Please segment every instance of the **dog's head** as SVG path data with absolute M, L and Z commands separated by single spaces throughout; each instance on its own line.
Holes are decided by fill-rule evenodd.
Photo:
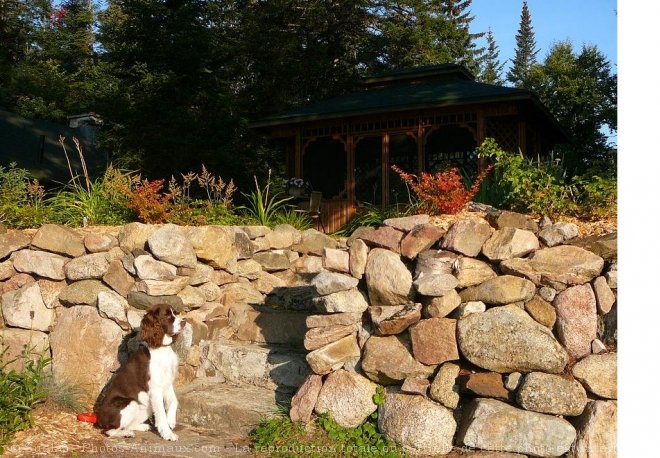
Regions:
M 166 304 L 157 304 L 150 309 L 142 319 L 140 330 L 140 339 L 144 341 L 150 348 L 156 348 L 170 344 L 175 340 L 177 335 L 182 331 L 186 324 L 185 320 L 177 317 L 172 308 Z

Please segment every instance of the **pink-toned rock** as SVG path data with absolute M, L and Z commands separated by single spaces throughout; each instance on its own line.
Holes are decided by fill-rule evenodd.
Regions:
M 360 280 L 364 274 L 366 266 L 369 249 L 365 242 L 360 239 L 356 239 L 352 244 L 349 250 L 349 266 L 351 275 Z
M 453 224 L 443 239 L 441 246 L 444 249 L 460 253 L 470 257 L 476 257 L 481 250 L 483 245 L 493 232 L 493 228 L 485 221 L 481 220 L 465 219 L 467 220 L 460 220 Z
M 427 318 L 444 317 L 448 315 L 458 307 L 461 303 L 461 298 L 458 293 L 454 290 L 443 296 L 439 297 L 423 297 L 424 313 Z
M 28 274 L 24 273 L 18 273 L 2 284 L 2 292 L 5 293 L 16 290 L 26 285 L 35 281 L 33 277 Z
M 404 381 L 401 387 L 401 391 L 405 393 L 412 394 L 416 394 L 424 396 L 427 396 L 430 385 L 428 378 L 412 377 L 407 377 Z
M 607 314 L 611 309 L 613 305 L 616 300 L 615 296 L 609 286 L 607 280 L 604 276 L 600 276 L 594 280 L 593 287 L 597 303 L 598 311 L 601 315 Z
M 304 347 L 310 351 L 315 350 L 338 340 L 346 336 L 356 333 L 358 329 L 358 324 L 353 324 L 351 325 L 338 325 L 313 328 L 307 331 L 304 338 Z
M 384 226 L 365 233 L 359 237 L 366 242 L 366 244 L 372 247 L 383 248 L 399 253 L 400 251 L 400 243 L 403 237 L 404 233 L 388 226 Z
M 556 297 L 553 304 L 557 313 L 556 327 L 558 340 L 564 345 L 570 355 L 576 358 L 580 358 L 591 353 L 591 342 L 597 338 L 597 313 L 595 297 L 590 283 L 578 286 L 571 287 L 559 293 Z
M 318 398 L 319 393 L 322 387 L 322 375 L 310 374 L 293 397 L 291 401 L 291 409 L 289 413 L 291 420 L 295 422 L 299 421 L 307 423 L 311 420 L 312 413 Z
M 405 232 L 409 232 L 413 230 L 416 226 L 428 224 L 429 220 L 429 215 L 425 214 L 421 214 L 419 215 L 414 215 L 405 217 L 393 218 L 385 219 L 383 223 L 385 226 L 389 226 L 397 230 Z
M 377 385 L 358 373 L 344 370 L 339 370 L 328 375 L 322 387 L 314 410 L 320 414 L 331 412 L 333 419 L 341 426 L 349 428 L 359 426 L 378 408 L 372 399 L 376 393 Z
M 499 398 L 505 400 L 509 399 L 509 392 L 506 388 L 503 382 L 502 375 L 496 372 L 479 372 L 477 373 L 472 373 L 459 377 L 459 383 L 462 389 L 467 391 L 479 397 Z
M 121 295 L 125 297 L 134 285 L 135 281 L 131 275 L 126 270 L 120 260 L 115 260 L 110 263 L 106 272 L 103 276 L 103 281 L 114 290 Z
M 422 320 L 411 327 L 410 332 L 413 352 L 415 359 L 423 364 L 429 365 L 440 364 L 446 361 L 459 360 L 458 348 L 456 340 L 456 320 L 445 318 L 432 318 Z
M 349 255 L 348 251 L 341 250 L 332 248 L 323 248 L 323 267 L 328 270 L 337 272 L 348 273 L 350 268 L 349 263 Z
M 446 230 L 440 227 L 429 224 L 425 224 L 416 227 L 409 232 L 401 241 L 401 254 L 412 260 L 420 253 L 432 247 L 446 232 Z
M 415 377 L 426 378 L 434 373 L 436 366 L 420 364 L 413 356 L 410 350 L 410 341 L 405 334 L 382 337 L 373 336 L 368 339 L 363 349 L 362 368 L 367 377 L 379 384 L 386 385 L 398 384 L 408 377 Z
M 4 281 L 12 277 L 16 272 L 13 267 L 13 263 L 11 259 L 6 261 L 0 263 L 0 281 Z
M 315 350 L 307 354 L 306 359 L 312 370 L 317 374 L 323 375 L 340 368 L 347 362 L 357 357 L 360 357 L 360 349 L 357 342 L 357 338 L 353 335 L 349 335 L 337 341 Z
M 116 237 L 110 235 L 100 234 L 89 234 L 84 237 L 83 242 L 86 249 L 90 253 L 106 252 L 114 247 L 119 246 L 118 242 Z
M 421 304 L 418 303 L 399 306 L 371 306 L 368 309 L 372 322 L 376 328 L 376 335 L 392 335 L 399 334 L 406 330 L 407 328 L 421 319 Z

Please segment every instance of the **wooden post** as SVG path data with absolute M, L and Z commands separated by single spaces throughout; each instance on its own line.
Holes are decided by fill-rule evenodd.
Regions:
M 349 131 L 347 137 L 346 147 L 347 151 L 347 163 L 348 167 L 347 178 L 348 184 L 347 194 L 348 206 L 354 206 L 355 204 L 355 140 L 353 134 Z
M 381 207 L 384 209 L 389 202 L 389 133 L 384 131 L 382 138 L 382 153 L 381 158 L 382 162 L 381 166 L 382 180 L 382 196 L 381 200 L 382 202 Z
M 295 178 L 302 178 L 302 145 L 301 130 L 302 129 L 298 128 L 296 133 L 295 142 Z
M 478 110 L 477 115 L 477 146 L 481 145 L 485 139 L 486 134 L 485 123 L 485 118 L 483 110 Z M 477 158 L 478 173 L 482 172 L 486 166 L 486 158 Z
M 425 146 L 424 129 L 421 122 L 421 117 L 418 121 L 417 142 L 417 173 L 420 174 L 425 168 L 425 161 L 424 152 Z

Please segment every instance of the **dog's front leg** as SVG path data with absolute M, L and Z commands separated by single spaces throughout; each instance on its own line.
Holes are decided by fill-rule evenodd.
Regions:
M 164 401 L 166 412 L 168 426 L 172 429 L 174 429 L 176 425 L 176 417 L 178 405 L 178 401 L 176 397 L 173 385 L 171 385 L 165 390 L 164 397 Z
M 156 428 L 163 439 L 170 441 L 174 441 L 178 440 L 178 436 L 172 431 L 168 423 L 167 415 L 165 409 L 163 392 L 162 389 L 157 389 L 150 392 L 150 400 L 154 415 Z

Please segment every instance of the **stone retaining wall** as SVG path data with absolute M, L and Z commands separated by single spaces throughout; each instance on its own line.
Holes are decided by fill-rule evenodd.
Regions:
M 179 384 L 206 377 L 236 385 L 250 384 L 294 395 L 290 417 L 309 422 L 313 412 L 331 412 L 338 424 L 355 427 L 378 408 L 380 429 L 414 455 L 446 453 L 455 445 L 543 456 L 557 456 L 571 448 L 573 456 L 588 456 L 587 447 L 611 448 L 616 414 L 616 248 L 611 238 L 579 239 L 575 225 L 545 222 L 543 227 L 524 215 L 505 212 L 456 222 L 448 230 L 429 224 L 427 215 L 389 220 L 379 230 L 361 228 L 347 239 L 337 240 L 313 230 L 300 232 L 291 227 L 186 227 L 132 223 L 120 228 L 71 229 L 49 224 L 36 231 L 11 231 L 0 235 L 0 284 L 2 291 L 0 333 L 11 358 L 27 347 L 50 354 L 55 378 L 85 388 L 93 400 L 118 366 L 138 344 L 137 333 L 142 315 L 152 304 L 164 302 L 186 316 L 189 325 L 176 345 L 181 360 Z M 386 387 L 385 402 L 377 407 L 373 399 L 378 384 Z

